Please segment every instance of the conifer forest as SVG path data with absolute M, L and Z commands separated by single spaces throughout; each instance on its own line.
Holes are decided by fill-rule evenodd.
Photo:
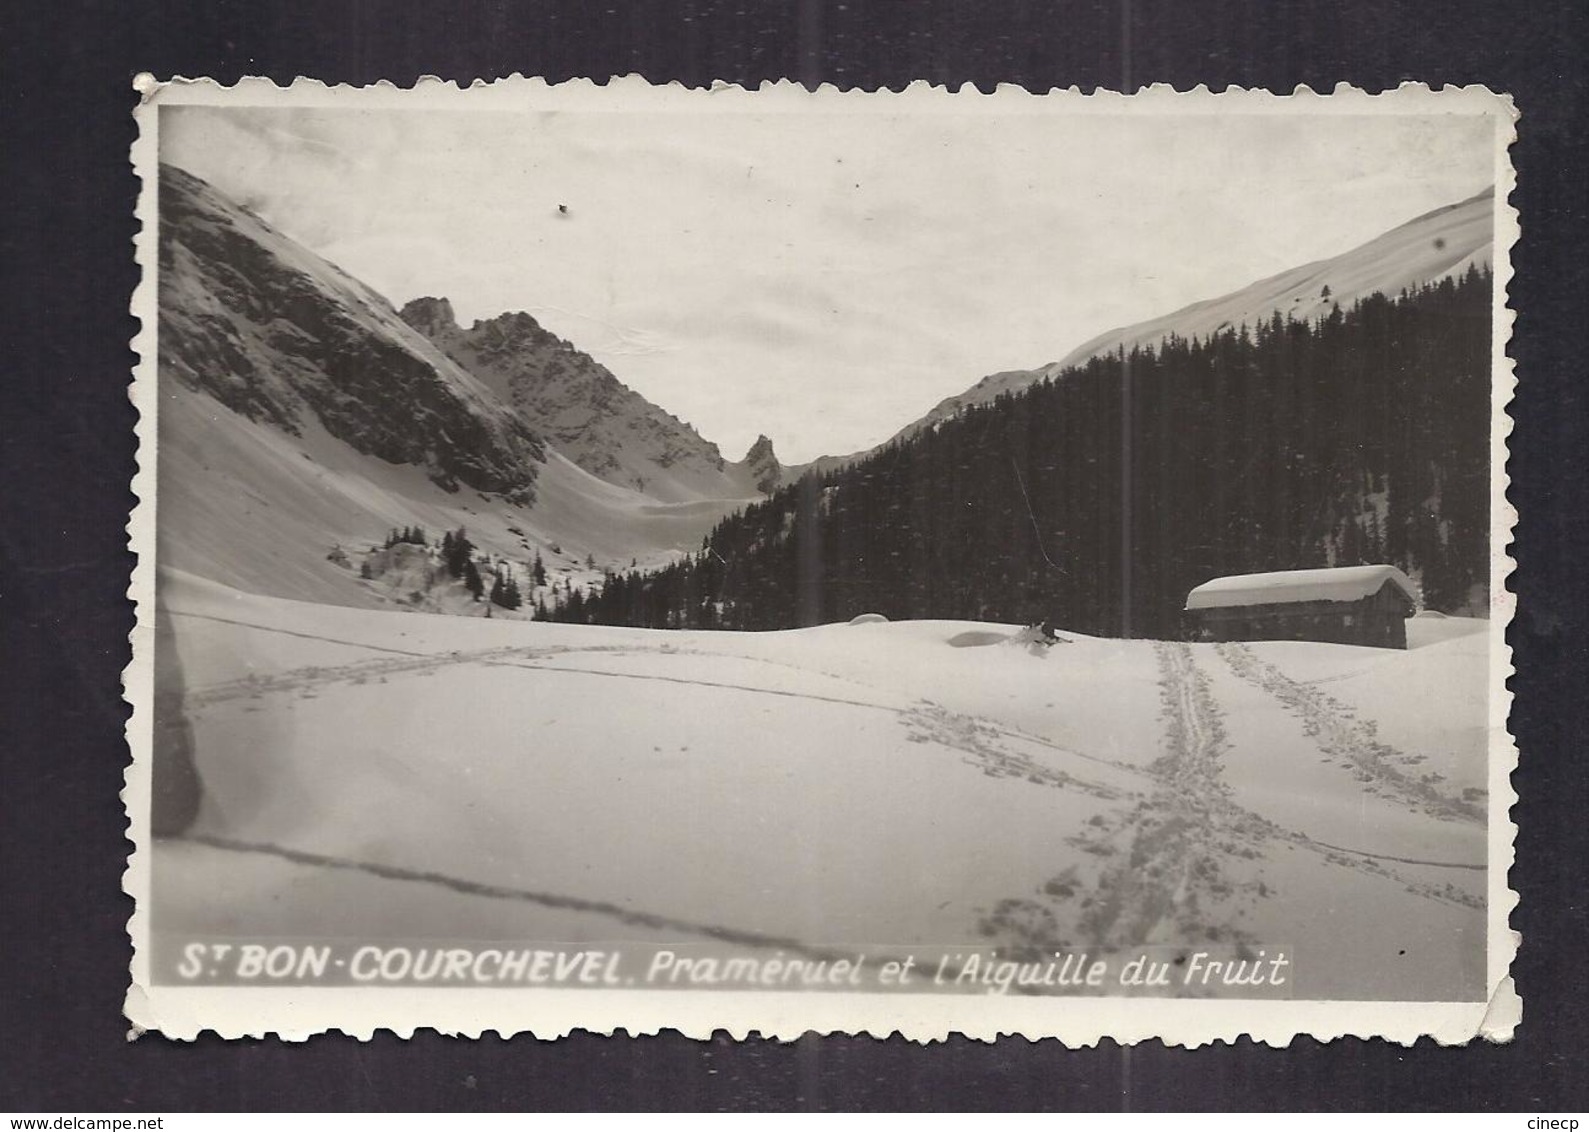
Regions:
M 1228 574 L 1374 562 L 1395 564 L 1420 583 L 1424 609 L 1483 616 L 1487 607 L 1492 274 L 1477 268 L 1394 298 L 1377 294 L 1311 323 L 1275 317 L 1255 327 L 1226 327 L 1206 339 L 1167 338 L 1156 347 L 1106 355 L 903 439 L 858 463 L 824 475 L 809 474 L 719 523 L 696 552 L 659 571 L 610 573 L 600 587 L 571 593 L 537 615 L 563 621 L 639 626 L 768 630 L 845 620 L 859 614 L 1024 623 L 1046 619 L 1077 632 L 1104 636 L 1179 638 L 1185 594 L 1204 580 Z

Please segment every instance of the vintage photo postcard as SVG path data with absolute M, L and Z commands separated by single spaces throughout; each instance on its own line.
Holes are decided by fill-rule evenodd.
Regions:
M 1286 1043 L 1296 1035 L 1505 1040 L 1517 1023 L 1512 912 L 1506 477 L 1513 103 L 1490 90 L 1066 93 L 651 86 L 643 80 L 360 88 L 142 79 L 138 113 L 139 237 L 134 661 L 127 671 L 133 1025 L 172 1036 L 444 1031 L 900 1035 Z

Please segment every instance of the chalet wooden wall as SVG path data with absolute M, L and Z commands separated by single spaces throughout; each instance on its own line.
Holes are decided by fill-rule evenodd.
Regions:
M 1187 613 L 1195 638 L 1214 641 L 1305 640 L 1403 649 L 1407 648 L 1405 622 L 1414 607 L 1394 585 L 1387 583 L 1374 594 L 1354 602 L 1328 600 L 1201 609 Z

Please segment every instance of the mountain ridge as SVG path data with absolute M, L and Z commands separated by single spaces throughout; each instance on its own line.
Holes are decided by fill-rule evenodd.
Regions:
M 354 449 L 393 464 L 418 464 L 445 491 L 469 487 L 519 503 L 531 503 L 543 448 L 539 435 L 519 416 L 507 411 L 473 378 L 408 329 L 379 295 L 276 231 L 251 212 L 178 167 L 161 166 L 159 363 L 163 375 L 208 394 L 234 411 L 298 436 L 310 418 Z
M 446 297 L 423 296 L 407 302 L 398 312 L 402 319 L 538 427 L 556 449 L 594 476 L 670 503 L 712 498 L 741 498 L 756 495 L 762 472 L 745 461 L 727 462 L 717 445 L 701 436 L 693 427 L 623 383 L 604 364 L 544 327 L 527 311 L 506 312 L 462 327 Z
M 161 565 L 266 595 L 344 605 L 382 605 L 390 599 L 357 577 L 346 552 L 377 543 L 391 529 L 417 524 L 433 532 L 466 527 L 479 550 L 525 567 L 539 555 L 551 577 L 583 584 L 631 561 L 663 563 L 694 547 L 717 520 L 755 494 L 751 486 L 734 498 L 667 501 L 597 478 L 568 460 L 529 420 L 405 321 L 385 298 L 192 174 L 164 165 L 159 184 L 158 478 Z
M 517 561 L 555 547 L 564 577 L 642 560 L 658 565 L 694 548 L 719 519 L 813 470 L 826 473 L 868 453 L 785 467 L 764 433 L 734 462 L 689 426 L 620 382 L 608 369 L 521 310 L 459 326 L 450 301 L 428 295 L 398 307 L 189 173 L 161 168 L 160 255 L 161 495 L 166 516 L 161 560 L 261 592 L 319 600 L 347 600 L 343 581 L 320 558 L 332 544 L 365 540 L 415 520 L 434 530 L 466 525 L 480 547 Z M 1104 353 L 1167 336 L 1186 337 L 1280 311 L 1305 321 L 1375 291 L 1489 262 L 1494 209 L 1489 193 L 1417 217 L 1342 256 L 1303 265 L 1238 291 L 1098 336 L 1045 367 L 993 374 L 895 434 L 895 441 L 961 411 L 1055 375 L 1090 351 Z
M 1099 354 L 1155 345 L 1172 335 L 1184 338 L 1201 337 L 1229 326 L 1252 325 L 1279 312 L 1290 318 L 1317 318 L 1377 291 L 1391 297 L 1427 282 L 1460 275 L 1471 264 L 1488 267 L 1493 262 L 1494 186 L 1465 199 L 1430 210 L 1336 256 L 1315 260 L 1263 278 L 1234 291 L 1186 305 L 1168 313 L 1104 331 L 1053 361 L 1029 370 L 1007 370 L 985 376 L 964 391 L 944 399 L 918 419 L 902 427 L 880 446 L 850 455 L 820 457 L 811 465 L 822 472 L 847 465 L 966 409 L 1054 376 Z

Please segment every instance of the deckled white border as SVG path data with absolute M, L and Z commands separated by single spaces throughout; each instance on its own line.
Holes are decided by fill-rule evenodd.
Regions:
M 1517 751 L 1509 731 L 1511 655 L 1504 636 L 1516 603 L 1504 584 L 1515 565 L 1508 552 L 1517 514 L 1507 499 L 1506 457 L 1515 374 L 1506 352 L 1514 316 L 1505 303 L 1519 219 L 1508 201 L 1516 179 L 1508 157 L 1518 115 L 1511 98 L 1477 86 L 1436 90 L 1412 82 L 1377 96 L 1342 84 L 1327 95 L 1302 87 L 1288 95 L 1243 90 L 1178 92 L 1162 84 L 1131 94 L 1055 90 L 1041 96 L 1004 84 L 988 95 L 967 84 L 957 92 L 915 81 L 902 91 L 841 91 L 826 83 L 814 92 L 786 80 L 751 91 L 721 82 L 707 89 L 652 85 L 639 76 L 553 85 L 520 76 L 465 88 L 429 76 L 407 90 L 386 82 L 359 89 L 300 79 L 285 89 L 264 78 L 245 78 L 232 87 L 182 77 L 165 83 L 141 74 L 132 165 L 142 180 L 135 250 L 143 274 L 130 306 L 142 327 L 131 343 L 139 357 L 130 394 L 138 413 L 138 466 L 131 485 L 138 500 L 127 529 L 137 560 L 129 591 L 137 612 L 123 694 L 134 709 L 125 732 L 133 754 L 123 794 L 135 846 L 122 885 L 137 903 L 128 927 L 134 948 L 125 1012 L 135 1028 L 187 1040 L 208 1029 L 226 1038 L 275 1034 L 294 1041 L 334 1029 L 366 1040 L 381 1028 L 407 1037 L 421 1027 L 471 1037 L 490 1031 L 553 1038 L 578 1030 L 637 1035 L 672 1030 L 703 1040 L 716 1032 L 793 1039 L 807 1032 L 904 1036 L 924 1043 L 959 1035 L 986 1041 L 1005 1035 L 1057 1039 L 1072 1047 L 1155 1039 L 1188 1048 L 1243 1037 L 1283 1047 L 1295 1037 L 1379 1036 L 1405 1045 L 1427 1035 L 1444 1044 L 1510 1039 L 1522 1013 L 1509 973 L 1520 938 L 1508 925 L 1517 897 L 1508 884 L 1516 829 L 1510 818 Z M 1491 630 L 1487 969 L 1488 1003 L 1441 1003 L 1072 998 L 695 991 L 186 986 L 150 985 L 148 952 L 150 871 L 149 829 L 157 421 L 156 374 L 158 105 L 250 105 L 623 112 L 638 107 L 650 112 L 754 109 L 761 114 L 871 113 L 881 101 L 924 114 L 1311 114 L 1439 113 L 1485 115 L 1496 119 L 1496 206 L 1491 458 Z

